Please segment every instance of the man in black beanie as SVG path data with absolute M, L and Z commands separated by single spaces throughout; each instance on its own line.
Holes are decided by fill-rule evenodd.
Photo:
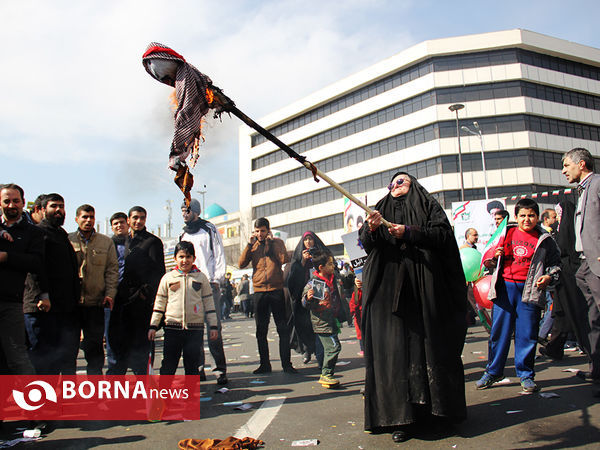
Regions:
M 191 198 L 189 209 L 183 202 L 181 209 L 185 224 L 183 233 L 180 237 L 180 241 L 188 241 L 193 243 L 196 255 L 195 266 L 207 276 L 211 284 L 218 325 L 218 338 L 214 340 L 207 339 L 210 351 L 216 364 L 213 370 L 220 372 L 217 380 L 217 384 L 227 384 L 226 369 L 226 359 L 224 354 L 221 330 L 221 311 L 220 285 L 224 278 L 226 270 L 226 265 L 224 253 L 224 248 L 221 237 L 214 224 L 200 218 L 201 209 L 199 201 Z M 201 364 L 204 365 L 205 359 L 203 347 L 201 353 Z M 201 370 L 201 381 L 206 380 L 205 370 Z M 205 311 L 206 315 L 212 311 Z

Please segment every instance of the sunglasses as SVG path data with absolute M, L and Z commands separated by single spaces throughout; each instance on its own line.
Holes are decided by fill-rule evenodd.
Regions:
M 395 182 L 395 183 L 393 182 L 388 185 L 388 190 L 390 190 L 390 192 L 393 188 L 398 187 L 405 183 L 408 179 L 406 178 L 398 178 Z

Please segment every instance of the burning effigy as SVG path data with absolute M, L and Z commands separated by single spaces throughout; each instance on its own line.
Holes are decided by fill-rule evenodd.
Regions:
M 192 152 L 191 166 L 194 167 L 198 158 L 198 148 L 200 143 L 202 119 L 210 109 L 211 89 L 212 83 L 210 78 L 200 72 L 193 66 L 185 61 L 184 57 L 170 48 L 158 43 L 151 43 L 143 54 L 142 61 L 147 72 L 156 80 L 175 88 L 175 99 L 176 109 L 174 115 L 175 128 L 169 156 L 169 168 L 176 171 L 175 182 L 183 192 L 189 206 L 190 192 L 193 185 L 193 177 L 189 170 L 186 160 Z
M 233 114 L 273 143 L 312 172 L 315 181 L 319 183 L 319 178 L 324 180 L 343 195 L 369 213 L 373 212 L 365 204 L 334 181 L 303 156 L 296 152 L 237 108 L 232 100 L 224 94 L 221 89 L 213 85 L 211 79 L 186 61 L 184 57 L 172 49 L 160 43 L 151 42 L 142 56 L 142 60 L 145 70 L 158 81 L 175 88 L 175 99 L 176 109 L 174 115 L 175 128 L 169 156 L 169 168 L 176 171 L 175 182 L 185 196 L 185 201 L 188 206 L 191 199 L 190 193 L 193 185 L 193 178 L 186 161 L 189 155 L 192 154 L 190 165 L 194 167 L 198 158 L 198 148 L 202 137 L 201 133 L 202 119 L 213 108 L 215 118 L 219 118 L 223 112 Z M 391 226 L 384 218 L 383 223 L 387 226 Z

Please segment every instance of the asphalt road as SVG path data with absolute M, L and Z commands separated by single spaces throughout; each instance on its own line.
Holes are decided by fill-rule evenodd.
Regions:
M 481 326 L 470 327 L 463 353 L 469 419 L 449 432 L 442 432 L 426 427 L 421 428 L 416 436 L 402 444 L 393 444 L 390 434 L 372 435 L 363 432 L 363 401 L 360 392 L 364 375 L 363 362 L 353 328 L 344 327 L 341 334 L 342 348 L 337 370 L 342 386 L 335 390 L 324 389 L 317 383 L 319 372 L 315 362 L 304 365 L 301 356 L 293 353 L 292 361 L 299 374 L 283 373 L 278 358 L 278 340 L 273 322 L 270 327 L 269 340 L 273 369 L 271 374 L 258 376 L 251 374 L 258 364 L 253 320 L 236 313 L 231 321 L 225 322 L 223 332 L 228 363 L 229 390 L 226 394 L 217 393 L 216 377 L 211 374 L 202 386 L 201 420 L 188 422 L 77 422 L 60 422 L 39 441 L 21 444 L 16 448 L 55 449 L 117 448 L 122 449 L 176 449 L 178 441 L 185 438 L 224 438 L 231 435 L 249 434 L 265 441 L 265 448 L 291 448 L 293 440 L 318 439 L 320 448 L 333 449 L 436 448 L 600 448 L 600 412 L 599 399 L 592 396 L 593 387 L 563 369 L 570 368 L 585 369 L 585 359 L 576 352 L 567 354 L 561 362 L 553 362 L 540 357 L 536 361 L 536 381 L 541 389 L 540 393 L 522 396 L 510 354 L 506 374 L 509 380 L 483 392 L 475 390 L 474 383 L 481 375 L 485 366 L 487 353 L 487 335 Z M 16 429 L 24 423 L 3 423 L 1 440 L 17 438 Z M 240 401 L 252 405 L 251 409 L 242 412 L 222 403 Z M 560 397 L 544 398 L 541 393 L 555 393 Z M 84 360 L 80 358 L 78 369 L 84 369 Z M 159 367 L 161 356 L 157 355 L 155 367 Z

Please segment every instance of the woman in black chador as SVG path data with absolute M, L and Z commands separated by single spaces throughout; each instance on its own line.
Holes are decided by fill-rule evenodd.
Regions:
M 575 334 L 578 343 L 587 355 L 591 354 L 590 344 L 588 335 L 589 331 L 589 323 L 587 317 L 587 303 L 576 283 L 575 275 L 581 263 L 579 253 L 575 251 L 575 216 L 576 206 L 570 201 L 563 201 L 556 207 L 560 222 L 555 239 L 561 252 L 561 270 L 553 305 L 552 316 L 554 320 L 551 335 L 551 339 L 546 345 L 539 348 L 540 353 L 553 359 L 562 359 L 564 355 L 564 346 L 571 331 Z
M 388 187 L 391 192 L 376 204 L 376 211 L 369 215 L 360 232 L 360 238 L 368 255 L 364 269 L 363 292 L 363 326 L 366 368 L 365 393 L 365 429 L 374 432 L 392 432 L 394 442 L 401 442 L 409 438 L 413 430 L 411 424 L 428 421 L 433 416 L 444 418 L 443 422 L 459 422 L 466 418 L 466 409 L 463 367 L 461 357 L 466 331 L 467 291 L 458 249 L 450 224 L 441 206 L 412 176 L 398 171 Z M 389 229 L 381 225 L 381 216 L 394 225 Z
M 310 316 L 310 312 L 301 305 L 302 292 L 310 276 L 310 273 L 313 268 L 311 253 L 312 249 L 323 251 L 330 253 L 329 249 L 325 246 L 319 237 L 313 231 L 306 231 L 303 235 L 295 250 L 290 263 L 291 268 L 287 281 L 287 285 L 292 301 L 293 318 L 292 347 L 299 353 L 303 354 L 305 364 L 311 361 L 311 355 L 315 353 L 315 335 L 313 331 Z

